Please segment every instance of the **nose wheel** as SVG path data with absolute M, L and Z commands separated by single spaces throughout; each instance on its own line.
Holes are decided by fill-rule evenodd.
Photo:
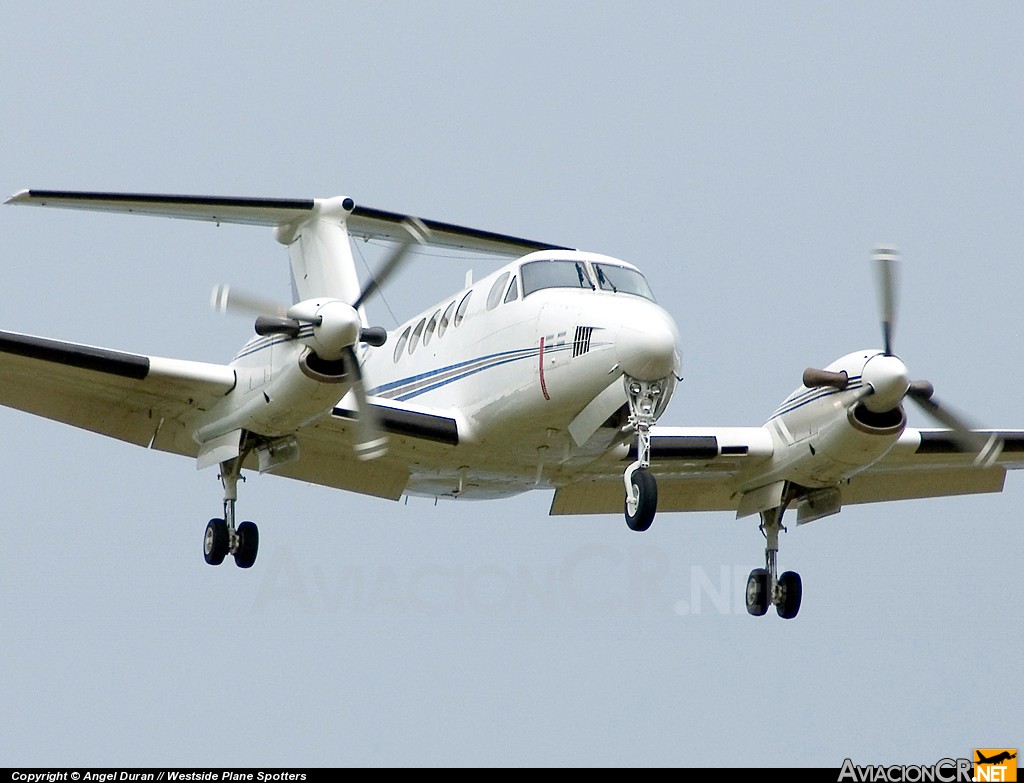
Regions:
M 259 537 L 258 528 L 253 522 L 245 521 L 235 527 L 235 507 L 237 499 L 237 485 L 241 475 L 241 466 L 245 456 L 244 452 L 239 457 L 222 463 L 220 476 L 224 489 L 224 518 L 211 519 L 208 523 L 204 535 L 203 548 L 205 563 L 214 566 L 220 565 L 229 554 L 233 556 L 237 566 L 241 568 L 250 568 L 255 562 L 258 553 Z
M 796 618 L 800 608 L 802 597 L 802 582 L 798 573 L 790 571 L 777 575 L 777 557 L 779 545 L 779 532 L 785 529 L 781 523 L 786 506 L 785 502 L 781 507 L 761 512 L 761 529 L 766 538 L 765 553 L 765 567 L 752 570 L 747 581 L 745 596 L 747 612 L 754 616 L 763 616 L 771 605 L 775 606 L 779 617 L 786 619 Z
M 640 533 L 648 530 L 653 522 L 657 507 L 658 490 L 655 477 L 646 469 L 638 468 L 627 474 L 627 480 L 630 491 L 625 500 L 625 518 L 629 529 Z

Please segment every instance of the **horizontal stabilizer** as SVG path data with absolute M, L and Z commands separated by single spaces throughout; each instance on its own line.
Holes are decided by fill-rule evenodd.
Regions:
M 349 198 L 321 199 L 269 199 L 265 198 L 43 190 L 34 189 L 17 192 L 5 203 L 16 205 L 45 206 L 73 209 L 125 213 L 223 223 L 233 223 L 276 227 L 295 223 L 327 213 L 344 217 L 349 235 L 363 239 L 405 241 L 408 235 L 401 225 L 411 216 L 359 205 Z M 431 232 L 427 245 L 507 256 L 517 256 L 539 250 L 567 250 L 571 248 L 444 222 L 419 218 Z M 335 212 L 338 204 L 342 213 Z
M 87 192 L 43 190 L 23 190 L 11 197 L 6 203 L 18 205 L 45 206 L 84 210 L 139 214 L 154 216 L 215 222 L 273 226 L 294 221 L 311 214 L 315 206 L 314 200 L 265 199 L 259 198 Z

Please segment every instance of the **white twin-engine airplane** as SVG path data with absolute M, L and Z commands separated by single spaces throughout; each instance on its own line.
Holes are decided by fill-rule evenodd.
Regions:
M 227 366 L 148 356 L 0 331 L 0 403 L 142 446 L 195 458 L 199 468 L 218 465 L 223 486 L 223 517 L 209 521 L 203 541 L 206 562 L 217 566 L 230 553 L 241 568 L 254 565 L 259 535 L 253 522 L 236 523 L 237 483 L 245 468 L 394 500 L 405 494 L 450 498 L 492 499 L 535 489 L 554 490 L 551 514 L 590 514 L 623 511 L 630 530 L 646 531 L 660 511 L 733 511 L 740 517 L 757 514 L 766 543 L 764 567 L 752 570 L 745 590 L 748 612 L 762 616 L 772 604 L 783 619 L 797 616 L 802 584 L 796 572 L 778 573 L 776 561 L 784 512 L 795 505 L 797 525 L 839 512 L 844 504 L 1001 491 L 1007 469 L 1024 468 L 1024 431 L 973 431 L 933 400 L 931 384 L 913 380 L 892 348 L 896 253 L 877 249 L 884 347 L 850 353 L 823 369 L 807 369 L 802 383 L 760 427 L 657 427 L 676 386 L 680 367 L 677 326 L 655 299 L 639 269 L 614 258 L 359 206 L 349 198 L 284 200 L 28 190 L 6 202 L 270 226 L 289 251 L 296 303 L 282 309 L 219 289 L 219 305 L 256 310 L 256 334 Z M 367 324 L 362 304 L 418 243 L 515 257 L 511 262 L 389 331 Z M 352 238 L 392 240 L 396 247 L 376 278 L 361 288 L 352 255 Z M 908 428 L 902 403 L 910 398 L 944 427 L 924 430 Z

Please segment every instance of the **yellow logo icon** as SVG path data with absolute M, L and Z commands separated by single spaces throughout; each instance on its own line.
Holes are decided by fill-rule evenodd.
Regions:
M 1017 748 L 975 748 L 974 753 L 974 761 L 975 767 L 973 780 L 977 782 L 996 783 L 1015 783 L 1017 779 Z

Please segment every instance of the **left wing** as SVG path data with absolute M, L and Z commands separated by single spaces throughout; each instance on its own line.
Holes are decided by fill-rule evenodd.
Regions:
M 771 460 L 773 450 L 770 432 L 762 427 L 740 428 L 705 428 L 653 427 L 651 470 L 658 479 L 658 511 L 738 511 L 742 491 L 757 488 L 751 481 Z M 881 460 L 839 485 L 843 505 L 903 499 L 936 497 L 1001 491 L 1007 470 L 1024 468 L 1024 430 L 982 431 L 1003 439 L 1003 450 L 991 464 L 975 465 L 975 455 L 961 451 L 953 432 L 946 430 L 922 430 L 907 428 L 891 451 Z M 550 511 L 553 515 L 622 512 L 625 492 L 621 469 L 635 458 L 635 451 L 621 450 L 619 463 L 605 462 L 589 478 L 557 488 Z

